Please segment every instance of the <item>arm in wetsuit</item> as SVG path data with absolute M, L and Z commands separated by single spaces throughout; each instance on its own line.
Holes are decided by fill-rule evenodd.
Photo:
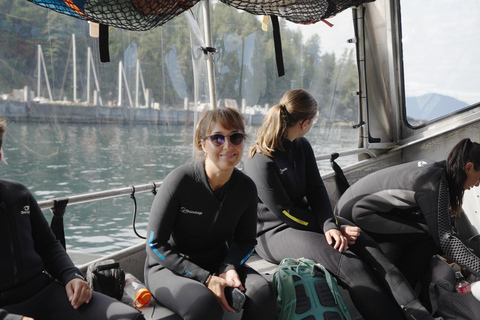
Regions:
M 278 220 L 295 229 L 322 232 L 332 229 L 338 229 L 330 204 L 327 192 L 319 173 L 311 146 L 305 138 L 295 142 L 296 148 L 286 152 L 275 151 L 272 158 L 259 153 L 255 154 L 253 158 L 245 161 L 245 168 L 248 174 L 254 181 L 257 187 L 259 199 Z

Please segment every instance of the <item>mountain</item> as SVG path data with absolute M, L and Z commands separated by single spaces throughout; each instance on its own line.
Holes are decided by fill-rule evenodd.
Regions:
M 429 121 L 459 110 L 468 106 L 469 104 L 449 96 L 447 96 L 435 93 L 430 93 L 416 97 L 406 97 L 406 103 L 407 117 L 416 120 L 425 121 Z

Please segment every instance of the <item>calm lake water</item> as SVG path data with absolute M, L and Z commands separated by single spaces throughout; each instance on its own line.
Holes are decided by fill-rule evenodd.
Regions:
M 0 168 L 3 178 L 16 180 L 27 186 L 38 201 L 79 194 L 125 187 L 163 180 L 170 170 L 193 159 L 193 127 L 144 125 L 90 124 L 49 124 L 18 122 L 9 122 L 8 130 L 4 136 L 3 159 Z M 65 216 L 65 228 L 67 248 L 70 252 L 79 251 L 102 255 L 114 252 L 141 241 L 134 233 L 132 227 L 132 217 L 134 208 L 132 199 L 128 196 L 68 206 Z M 357 146 L 358 132 L 349 126 L 325 125 L 317 123 L 307 135 L 317 155 L 353 149 Z M 145 235 L 149 211 L 154 195 L 148 192 L 136 194 L 138 207 L 136 228 L 141 235 Z M 320 161 L 319 166 L 322 174 L 331 171 L 330 161 Z M 353 162 L 357 159 L 353 156 L 337 159 L 340 167 Z M 255 135 L 256 127 L 247 127 L 249 136 L 246 146 L 250 145 Z M 46 217 L 50 222 L 51 210 L 44 210 Z

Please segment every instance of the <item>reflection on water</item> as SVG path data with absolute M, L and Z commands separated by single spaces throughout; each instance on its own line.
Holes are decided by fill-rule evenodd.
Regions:
M 16 180 L 27 186 L 39 201 L 48 199 L 117 188 L 163 180 L 170 170 L 193 159 L 193 128 L 177 126 L 81 124 L 50 124 L 10 122 L 4 138 L 3 155 L 8 165 L 3 162 L 1 166 L 2 178 Z M 72 205 L 66 208 L 65 223 L 67 249 L 106 254 L 142 241 L 135 236 L 131 226 L 134 209 L 133 202 L 129 195 L 95 202 Z M 307 135 L 317 155 L 357 148 L 358 132 L 349 126 L 325 125 L 316 124 Z M 141 235 L 145 234 L 149 211 L 153 198 L 153 193 L 141 193 L 136 195 L 138 207 L 136 228 Z M 323 161 L 318 164 L 322 174 L 331 170 L 329 161 Z M 255 127 L 248 127 L 247 147 L 255 137 Z M 354 162 L 356 157 L 347 157 L 336 160 L 342 166 Z M 47 219 L 51 219 L 50 210 L 44 210 Z

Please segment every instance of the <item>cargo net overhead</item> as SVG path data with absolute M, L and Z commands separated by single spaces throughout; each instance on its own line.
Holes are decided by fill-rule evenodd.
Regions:
M 99 23 L 123 29 L 139 31 L 145 31 L 163 24 L 195 5 L 200 0 L 28 0 L 28 1 L 64 14 L 66 14 L 77 18 Z
M 292 22 L 302 24 L 311 24 L 333 16 L 338 13 L 350 7 L 356 7 L 363 3 L 375 0 L 337 0 L 251 0 L 219 0 L 224 3 L 235 8 L 243 10 L 256 15 L 273 15 L 284 18 Z

